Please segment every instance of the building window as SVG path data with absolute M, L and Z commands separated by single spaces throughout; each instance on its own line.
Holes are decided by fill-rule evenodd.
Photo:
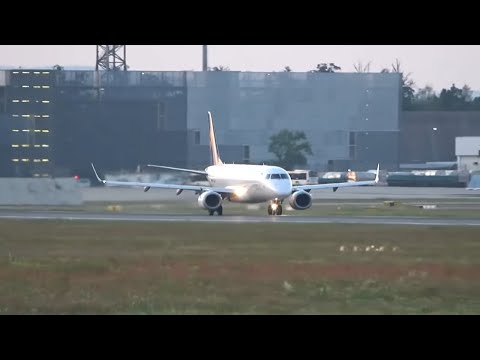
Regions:
M 349 135 L 349 158 L 351 159 L 355 159 L 356 147 L 356 133 L 354 132 L 350 132 Z
M 199 130 L 195 130 L 194 133 L 194 144 L 196 145 L 200 145 L 200 132 Z
M 349 135 L 349 144 L 350 146 L 354 146 L 355 144 L 355 132 L 350 132 Z
M 250 149 L 249 145 L 243 145 L 243 158 L 245 161 L 250 160 Z
M 349 158 L 351 159 L 355 159 L 355 146 L 349 146 Z

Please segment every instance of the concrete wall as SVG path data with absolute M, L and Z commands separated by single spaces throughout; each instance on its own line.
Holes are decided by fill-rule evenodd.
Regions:
M 73 179 L 57 178 L 58 179 L 44 178 L 35 179 L 27 178 L 0 178 L 0 205 L 81 205 L 83 201 L 82 195 L 80 190 Z
M 189 72 L 187 76 L 188 98 L 187 126 L 189 130 L 200 130 L 201 145 L 208 144 L 207 110 L 213 111 L 218 145 L 249 145 L 251 162 L 259 162 L 271 159 L 274 155 L 268 152 L 269 137 L 283 129 L 305 131 L 312 146 L 313 155 L 308 158 L 308 167 L 320 170 L 326 169 L 330 160 L 349 160 L 355 165 L 367 164 L 369 168 L 378 162 L 378 154 L 382 154 L 382 163 L 396 164 L 398 155 L 398 138 L 400 110 L 400 74 L 338 73 L 331 74 L 296 73 Z M 351 139 L 361 138 L 361 149 L 358 143 L 351 144 Z M 358 147 L 356 152 L 351 152 L 350 145 Z M 384 134 L 376 137 L 374 132 Z

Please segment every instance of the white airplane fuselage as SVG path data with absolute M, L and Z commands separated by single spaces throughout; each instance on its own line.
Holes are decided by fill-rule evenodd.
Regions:
M 292 183 L 287 171 L 279 167 L 262 165 L 228 164 L 222 164 L 220 165 L 213 165 L 206 168 L 207 178 L 212 187 L 223 187 L 235 189 L 235 193 L 228 197 L 230 201 L 234 202 L 249 203 L 260 203 L 273 200 L 283 200 L 292 194 Z

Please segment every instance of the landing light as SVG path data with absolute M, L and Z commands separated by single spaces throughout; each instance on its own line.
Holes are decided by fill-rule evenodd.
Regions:
M 242 197 L 247 192 L 247 188 L 243 187 L 242 187 L 235 189 L 235 192 L 234 192 L 237 197 Z

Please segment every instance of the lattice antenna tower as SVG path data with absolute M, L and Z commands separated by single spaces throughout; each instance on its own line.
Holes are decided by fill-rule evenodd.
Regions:
M 96 71 L 101 70 L 122 70 L 127 71 L 126 56 L 126 45 L 96 45 Z

